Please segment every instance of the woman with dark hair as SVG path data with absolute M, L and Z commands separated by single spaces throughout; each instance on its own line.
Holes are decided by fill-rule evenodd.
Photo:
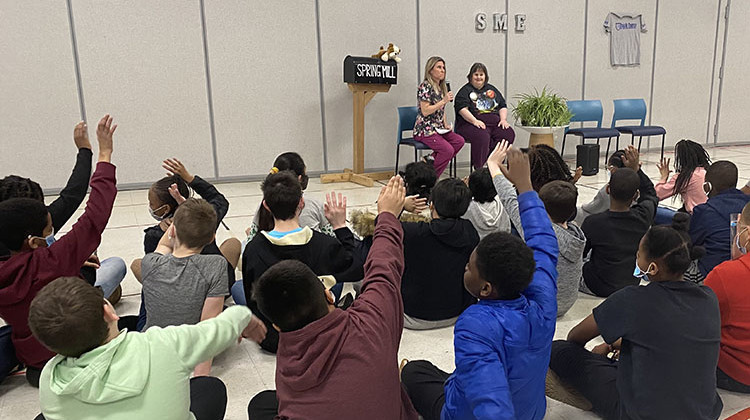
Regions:
M 710 157 L 704 148 L 698 143 L 691 140 L 682 139 L 675 146 L 675 160 L 674 165 L 675 173 L 670 179 L 670 159 L 664 158 L 657 164 L 660 174 L 660 180 L 655 186 L 657 197 L 661 200 L 679 195 L 683 203 L 682 210 L 692 215 L 694 206 L 707 202 L 707 197 L 703 187 L 706 170 L 711 164 Z M 675 211 L 665 207 L 659 206 L 653 224 L 670 224 Z
M 467 76 L 468 82 L 461 88 L 456 96 L 455 105 L 456 114 L 455 123 L 455 131 L 471 144 L 471 164 L 476 169 L 483 167 L 490 153 L 500 141 L 505 140 L 512 144 L 515 138 L 515 133 L 508 123 L 507 118 L 508 113 L 505 99 L 498 89 L 489 83 L 489 77 L 486 66 L 481 63 L 473 63 Z

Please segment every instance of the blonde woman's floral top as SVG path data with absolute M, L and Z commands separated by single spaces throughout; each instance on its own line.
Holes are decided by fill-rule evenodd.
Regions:
M 444 106 L 427 116 L 423 116 L 420 104 L 422 101 L 427 102 L 431 105 L 434 105 L 443 99 L 442 94 L 434 89 L 426 79 L 419 85 L 417 93 L 418 102 L 417 106 L 418 112 L 413 132 L 413 136 L 429 136 L 435 134 L 437 129 L 444 129 Z

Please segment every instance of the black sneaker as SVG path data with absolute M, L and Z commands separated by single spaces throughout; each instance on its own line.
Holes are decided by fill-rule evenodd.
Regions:
M 422 161 L 431 165 L 432 166 L 434 166 L 434 158 L 433 153 L 431 153 L 428 155 L 423 157 L 422 160 Z

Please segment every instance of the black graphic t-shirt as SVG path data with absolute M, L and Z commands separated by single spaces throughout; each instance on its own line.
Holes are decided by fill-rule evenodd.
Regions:
M 468 107 L 469 111 L 476 117 L 480 114 L 487 113 L 498 113 L 500 109 L 507 107 L 505 99 L 497 88 L 490 84 L 485 84 L 481 89 L 475 89 L 471 83 L 466 83 L 459 91 L 455 98 L 456 121 L 460 117 L 459 112 L 462 109 Z

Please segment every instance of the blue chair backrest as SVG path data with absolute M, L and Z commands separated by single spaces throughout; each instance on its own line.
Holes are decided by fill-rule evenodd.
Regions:
M 418 111 L 416 106 L 409 106 L 405 107 L 398 107 L 399 121 L 398 125 L 397 144 L 401 143 L 403 139 L 403 131 L 413 130 L 416 120 Z
M 594 121 L 597 122 L 597 128 L 601 128 L 603 113 L 602 105 L 600 100 L 572 100 L 567 102 L 567 106 L 569 110 L 573 115 L 570 122 L 590 122 Z
M 616 127 L 616 122 L 620 120 L 640 120 L 640 126 L 644 125 L 647 110 L 645 100 L 641 98 L 642 99 L 618 99 L 614 100 L 614 111 L 611 128 Z

